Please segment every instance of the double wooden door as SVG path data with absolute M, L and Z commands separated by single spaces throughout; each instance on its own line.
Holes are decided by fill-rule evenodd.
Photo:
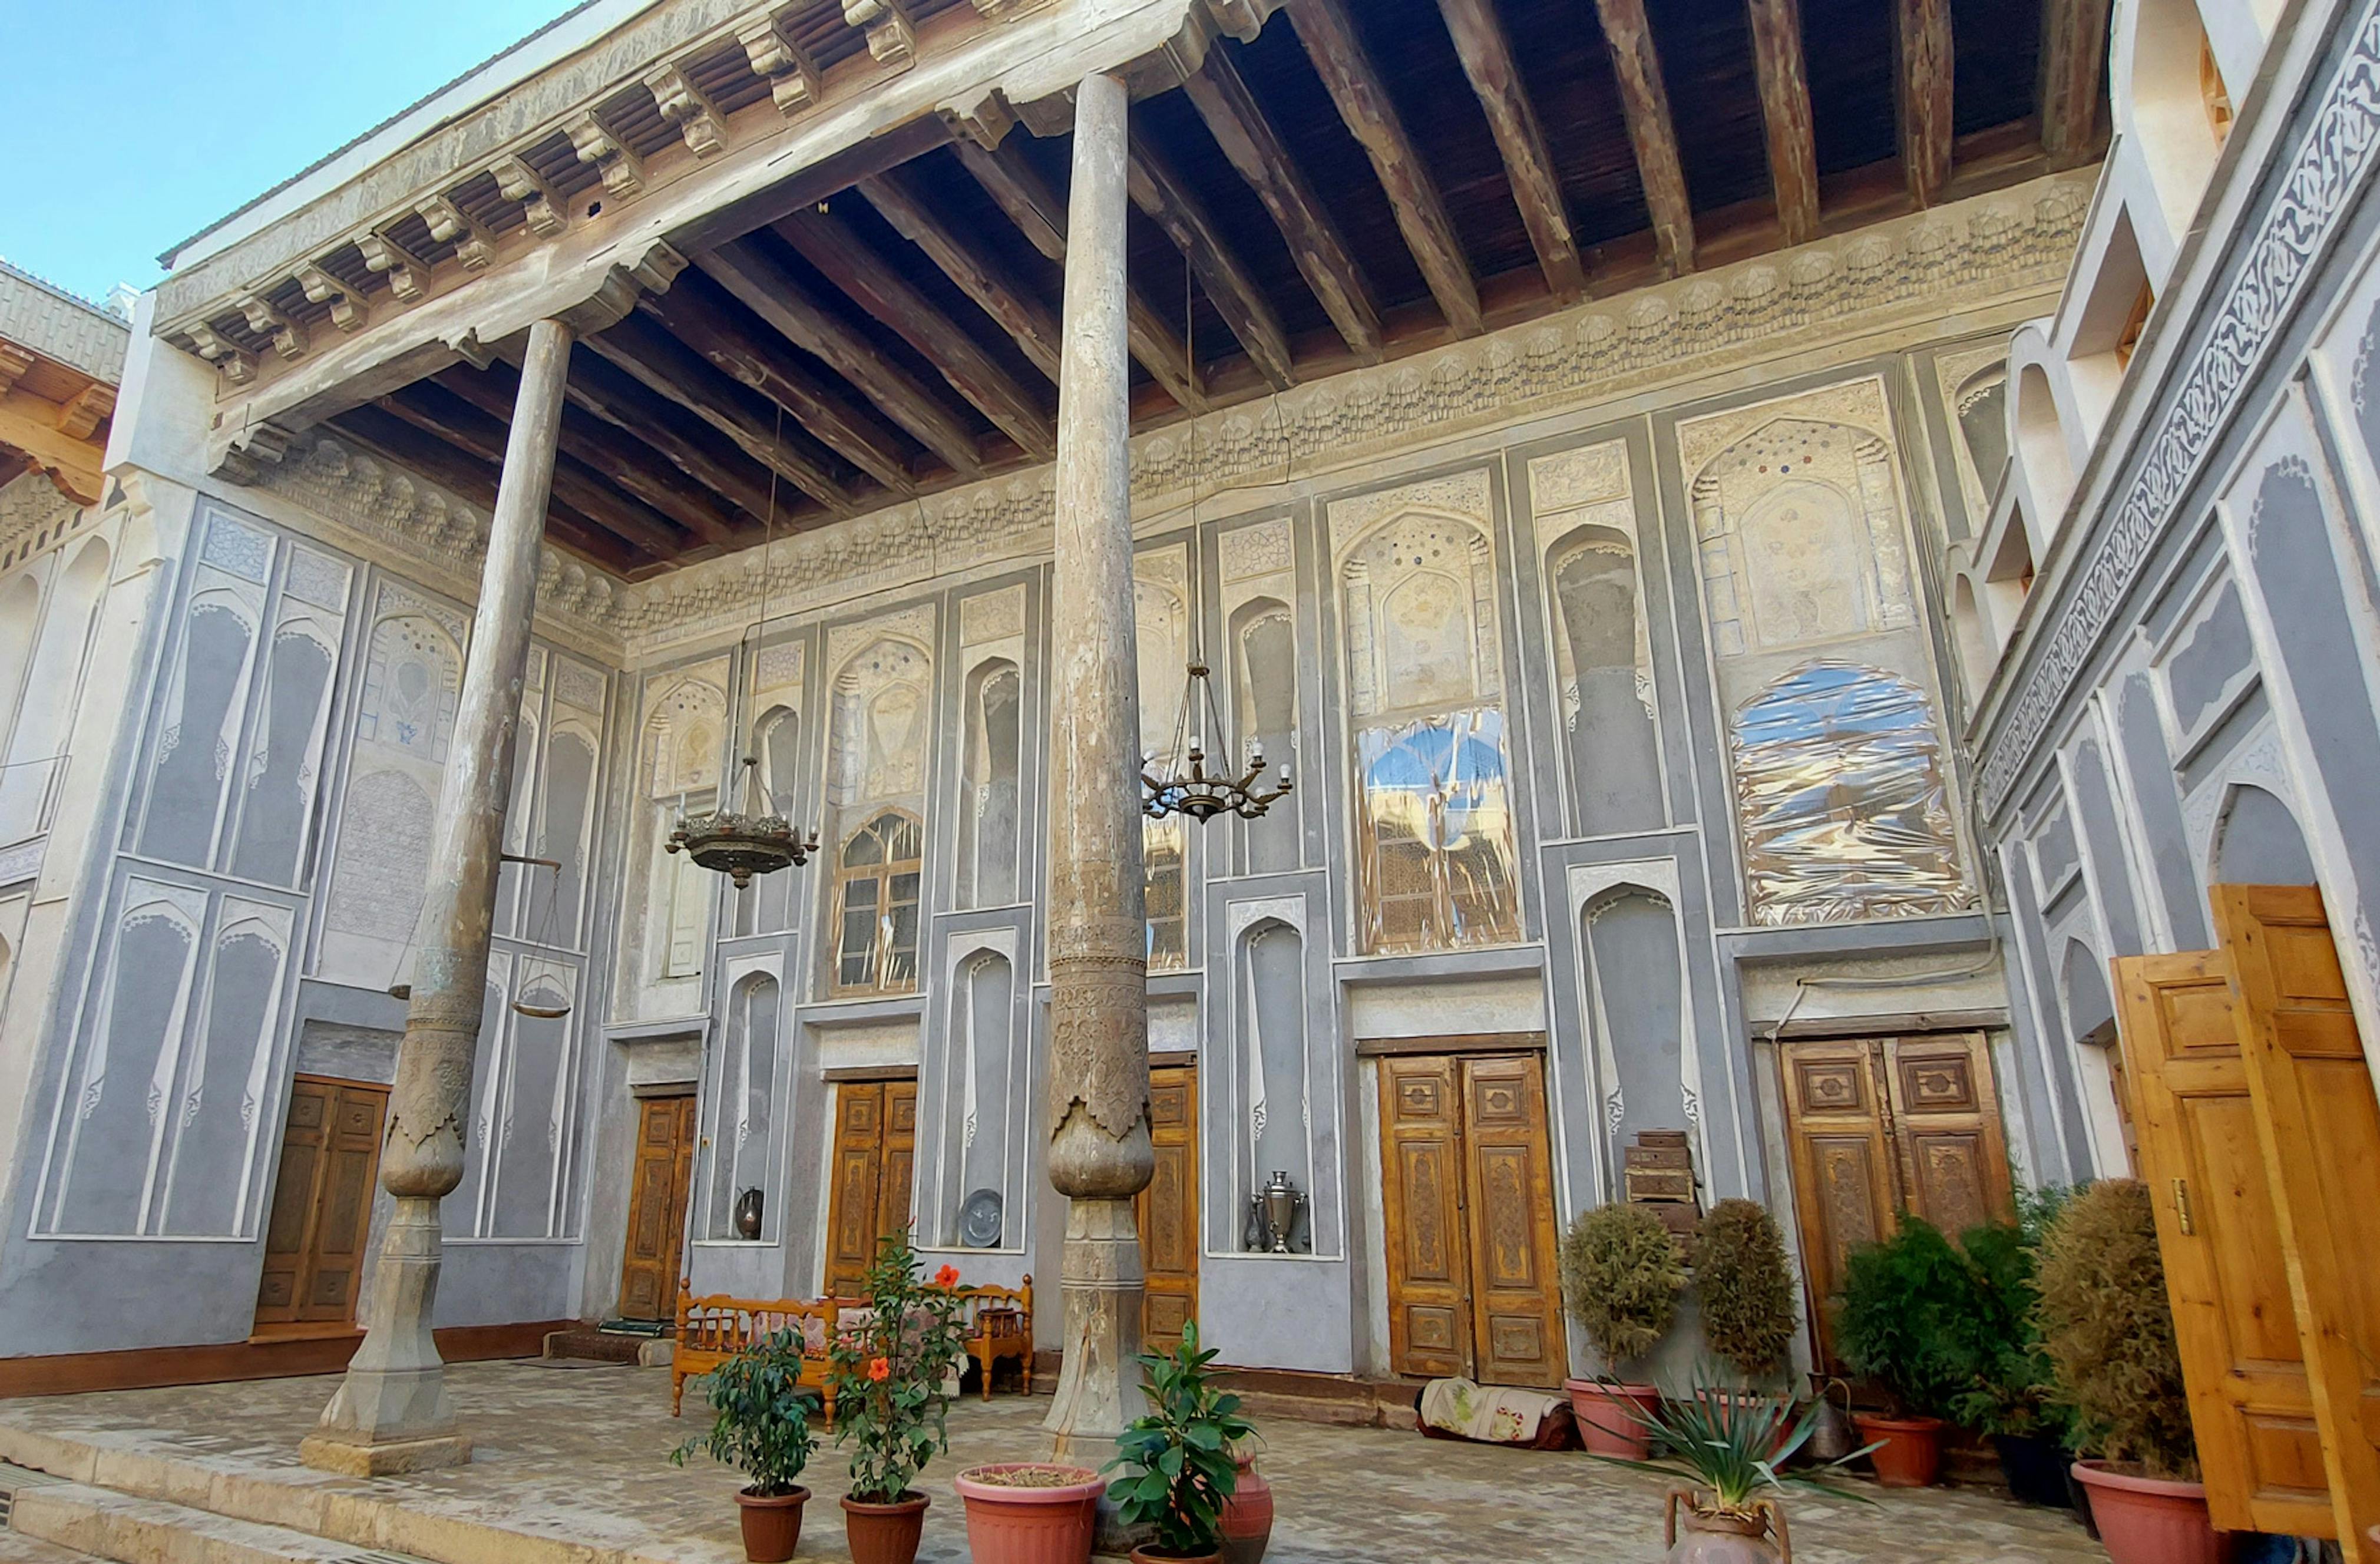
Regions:
M 2380 1108 L 2318 891 L 2311 887 L 2221 886 L 2212 895 L 2222 949 L 2115 960 L 2121 1046 L 2142 1170 L 2150 1191 L 2209 1509 L 2217 1527 L 2349 1540 L 2349 1557 L 2380 1560 L 2380 1546 L 2360 1541 L 2380 1518 L 2380 1290 L 2368 1251 L 2373 1207 L 2380 1198 Z
M 838 1086 L 829 1241 L 825 1283 L 830 1297 L 857 1297 L 865 1292 L 865 1277 L 883 1236 L 905 1233 L 910 1224 L 917 1115 L 917 1085 L 914 1079 L 845 1082 Z
M 618 1303 L 620 1318 L 639 1321 L 667 1320 L 675 1316 L 692 1162 L 698 1132 L 696 1096 L 687 1094 L 639 1098 L 638 1128 Z
M 301 1075 L 294 1080 L 270 1217 L 254 1324 L 261 1331 L 352 1324 L 368 1239 L 378 1155 L 389 1095 L 387 1086 Z
M 1145 1351 L 1170 1352 L 1181 1343 L 1184 1324 L 1196 1316 L 1198 1291 L 1199 1223 L 1196 1130 L 1196 1073 L 1194 1065 L 1159 1066 L 1151 1070 L 1150 1115 L 1155 1167 L 1150 1183 L 1135 1199 L 1135 1223 L 1140 1238 L 1146 1284 L 1142 1334 Z
M 1957 1034 L 1787 1043 L 1780 1051 L 1798 1222 L 1821 1352 L 1832 1362 L 1830 1301 L 1840 1288 L 1850 1251 L 1893 1234 L 1903 1211 L 1917 1216 L 1955 1239 L 1971 1228 L 2011 1215 L 2010 1180 L 1988 1048 L 1981 1034 Z
M 1541 1061 L 1531 1055 L 1384 1056 L 1379 1069 L 1391 1359 L 1396 1373 L 1423 1377 L 1464 1376 L 1488 1384 L 1553 1388 L 1567 1375 L 1567 1353 L 1560 1295 L 1550 1151 Z

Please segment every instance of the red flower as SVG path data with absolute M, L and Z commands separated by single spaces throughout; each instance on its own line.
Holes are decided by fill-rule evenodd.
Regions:
M 953 1289 L 959 1281 L 960 1274 L 954 1267 L 947 1264 L 939 1269 L 934 1278 L 934 1286 L 945 1290 Z
M 880 1356 L 870 1360 L 868 1368 L 868 1378 L 873 1382 L 882 1382 L 889 1377 L 892 1366 L 888 1358 Z

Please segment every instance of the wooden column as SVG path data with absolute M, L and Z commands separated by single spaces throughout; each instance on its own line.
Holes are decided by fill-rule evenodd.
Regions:
M 460 1182 L 471 1078 L 482 1012 L 505 816 L 511 794 L 518 716 L 534 609 L 540 542 L 552 476 L 573 330 L 551 319 L 529 329 L 433 833 L 431 879 L 380 1166 L 381 1183 L 396 1200 L 370 1286 L 366 1336 L 300 1456 L 309 1465 L 353 1474 L 378 1475 L 468 1462 L 471 1451 L 447 1395 L 432 1330 L 443 1254 L 440 1201 Z
M 1076 99 L 1060 386 L 1051 650 L 1050 862 L 1047 912 L 1051 1019 L 1049 1170 L 1053 1187 L 1069 1201 L 1062 1268 L 1064 1296 L 1063 1368 L 1046 1425 L 1056 1455 L 1096 1462 L 1144 1405 L 1138 1368 L 1144 1275 L 1132 1200 L 1154 1170 L 1150 1131 L 1135 645 L 1127 438 L 1129 359 L 1126 325 L 1127 91 L 1120 79 L 1096 74 L 1081 83 Z

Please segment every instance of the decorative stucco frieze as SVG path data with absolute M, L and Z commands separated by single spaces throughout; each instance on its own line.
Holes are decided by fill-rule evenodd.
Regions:
M 63 494 L 43 472 L 30 471 L 0 487 L 0 569 L 12 565 L 72 529 L 79 507 Z
M 2116 512 L 2115 523 L 2054 588 L 2065 600 L 2036 660 L 1985 741 L 1981 794 L 1986 814 L 1998 815 L 2135 582 L 2220 435 L 2243 403 L 2240 394 L 2291 322 L 2302 284 L 2380 162 L 2380 0 L 2372 0 L 2356 15 L 2342 57 L 2314 98 L 2303 134 L 2284 160 L 2265 206 L 2236 229 L 2252 236 L 2226 291 L 2207 310 L 2209 321 L 2161 415 L 2141 442 L 2136 469 Z

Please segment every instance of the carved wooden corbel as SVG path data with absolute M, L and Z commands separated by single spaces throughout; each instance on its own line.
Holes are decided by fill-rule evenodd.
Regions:
M 709 158 L 725 150 L 729 141 L 725 118 L 707 94 L 697 87 L 681 65 L 666 62 L 648 71 L 643 80 L 662 117 L 677 125 L 687 146 L 700 158 Z
M 995 85 L 983 89 L 981 96 L 969 103 L 946 103 L 941 107 L 941 117 L 959 135 L 988 152 L 995 151 L 1010 130 L 1018 123 L 1018 114 L 1002 89 Z
M 494 160 L 490 171 L 504 199 L 522 203 L 526 225 L 540 237 L 553 237 L 567 227 L 568 214 L 563 200 L 522 158 L 508 153 Z
M 100 423 L 113 414 L 118 394 L 115 387 L 94 382 L 63 404 L 56 420 L 57 430 L 74 440 L 88 440 Z
M 643 188 L 644 171 L 640 157 L 604 125 L 592 110 L 582 113 L 565 126 L 579 161 L 598 168 L 606 190 L 615 197 L 627 197 Z
M 772 98 L 781 113 L 789 115 L 816 104 L 820 93 L 820 75 L 811 55 L 796 41 L 790 27 L 791 8 L 743 24 L 736 32 L 753 72 L 770 80 Z
M 232 302 L 246 319 L 252 331 L 271 338 L 276 355 L 286 361 L 303 356 L 307 346 L 307 335 L 302 324 L 289 320 L 260 295 L 249 291 L 236 296 Z
M 310 302 L 328 304 L 333 323 L 341 333 L 351 333 L 361 328 L 368 321 L 368 309 L 363 300 L 356 297 L 343 282 L 319 263 L 309 262 L 298 266 L 293 274 Z
M 864 30 L 870 55 L 880 64 L 904 67 L 915 64 L 916 27 L 904 9 L 903 0 L 842 0 L 845 22 Z
M 688 263 L 687 257 L 665 242 L 658 240 L 636 261 L 612 264 L 589 297 L 558 312 L 558 317 L 583 337 L 604 330 L 625 318 L 644 293 L 664 294 Z
M 483 270 L 494 260 L 494 247 L 448 195 L 436 194 L 416 202 L 416 212 L 422 217 L 434 239 L 454 244 L 458 261 L 470 271 Z
M 194 348 L 200 356 L 216 366 L 226 381 L 235 385 L 245 385 L 255 380 L 255 360 L 252 355 L 223 336 L 208 322 L 200 321 L 188 328 Z
M 257 423 L 241 431 L 215 467 L 215 474 L 237 485 L 250 486 L 261 481 L 283 463 L 297 438 L 294 432 L 269 421 Z
M 402 302 L 412 303 L 424 296 L 432 272 L 429 264 L 385 235 L 367 230 L 356 241 L 370 271 L 387 275 L 393 295 Z
M 0 343 L 0 396 L 4 396 L 11 391 L 19 378 L 30 370 L 36 360 L 29 351 L 11 344 Z

